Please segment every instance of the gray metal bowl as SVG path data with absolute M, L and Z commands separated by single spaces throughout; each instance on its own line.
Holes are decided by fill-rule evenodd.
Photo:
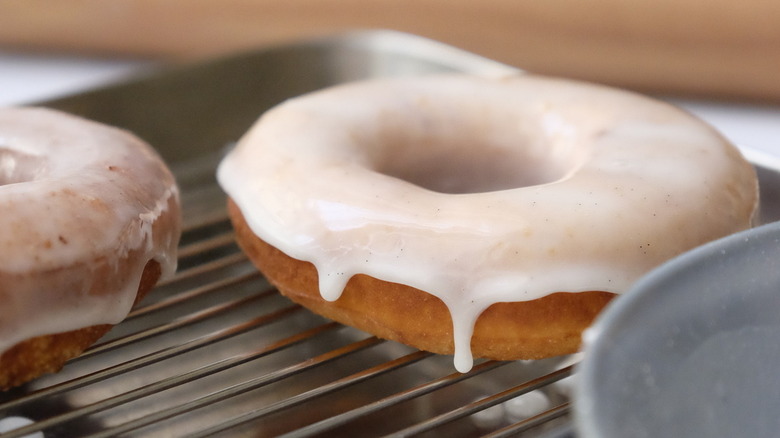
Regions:
M 575 417 L 579 434 L 584 438 L 678 437 L 780 437 L 780 221 L 710 243 L 674 259 L 650 273 L 605 311 L 585 336 L 585 357 L 579 367 L 575 392 Z

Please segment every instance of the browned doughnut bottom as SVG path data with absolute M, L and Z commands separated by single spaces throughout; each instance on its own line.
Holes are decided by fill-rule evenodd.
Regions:
M 58 372 L 68 360 L 79 355 L 87 348 L 93 344 L 111 329 L 114 325 L 104 324 L 56 334 L 40 336 L 23 341 L 15 345 L 0 356 L 0 389 L 4 390 L 20 385 L 46 373 Z M 138 303 L 156 284 L 161 274 L 161 265 L 154 260 L 150 260 L 145 266 L 136 297 L 134 305 Z
M 229 199 L 228 208 L 236 233 L 238 243 L 257 267 L 285 296 L 318 314 L 383 338 L 393 340 L 424 350 L 440 354 L 453 354 L 454 350 L 451 318 L 448 310 L 441 300 L 421 290 L 400 284 L 383 281 L 366 275 L 356 275 L 349 281 L 341 297 L 334 302 L 325 301 L 319 294 L 316 268 L 310 263 L 292 258 L 257 237 L 249 228 L 237 206 Z M 477 321 L 471 343 L 473 356 L 499 360 L 536 359 L 574 353 L 579 349 L 582 333 L 616 294 L 595 291 L 578 293 L 555 293 L 540 299 L 524 302 L 496 303 L 484 311 Z

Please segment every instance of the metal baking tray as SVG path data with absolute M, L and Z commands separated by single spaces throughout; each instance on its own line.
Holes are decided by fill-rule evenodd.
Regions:
M 480 361 L 468 375 L 455 373 L 451 358 L 420 352 L 323 319 L 287 301 L 262 278 L 236 246 L 225 209 L 225 197 L 213 179 L 216 166 L 223 153 L 265 110 L 284 99 L 327 86 L 363 78 L 447 72 L 498 73 L 517 70 L 423 38 L 393 32 L 375 31 L 342 35 L 248 53 L 200 64 L 170 69 L 118 85 L 41 104 L 129 129 L 156 146 L 177 175 L 182 191 L 185 227 L 177 276 L 159 285 L 128 318 L 82 356 L 69 362 L 64 370 L 0 395 L 0 419 L 21 416 L 32 423 L 1 436 L 90 437 L 139 436 L 149 437 L 190 436 L 448 436 L 573 436 L 568 401 L 573 358 L 506 362 Z M 780 217 L 780 171 L 771 161 L 758 158 L 764 199 L 763 222 Z M 510 401 L 531 391 L 541 391 L 549 400 L 548 408 L 529 417 L 518 416 Z

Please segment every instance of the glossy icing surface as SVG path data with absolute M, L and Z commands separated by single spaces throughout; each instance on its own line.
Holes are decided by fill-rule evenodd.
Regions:
M 152 259 L 160 263 L 165 277 L 176 270 L 176 250 L 180 233 L 178 191 L 173 177 L 156 153 L 142 141 L 123 131 L 50 110 L 35 108 L 0 109 L 0 272 L 0 353 L 19 342 L 32 337 L 62 332 L 99 324 L 115 324 L 122 320 L 131 309 L 145 264 Z
M 644 273 L 671 257 L 700 244 L 750 226 L 758 200 L 754 169 L 714 130 L 677 108 L 631 93 L 591 85 L 527 75 L 495 79 L 453 75 L 365 82 L 337 87 L 291 100 L 266 113 L 221 163 L 217 179 L 259 237 L 294 258 L 311 262 L 318 268 L 321 295 L 335 301 L 351 276 L 360 273 L 414 287 L 440 297 L 453 316 L 457 368 L 463 372 L 472 366 L 469 343 L 476 317 L 492 303 L 533 300 L 558 291 L 573 292 L 592 291 L 623 292 Z

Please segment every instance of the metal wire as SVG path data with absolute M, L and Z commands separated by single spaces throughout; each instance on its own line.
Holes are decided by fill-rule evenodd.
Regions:
M 417 435 L 445 424 L 475 413 L 534 390 L 545 386 L 555 382 L 571 374 L 571 366 L 521 384 L 502 392 L 462 406 L 431 418 L 428 420 L 389 435 L 393 437 L 401 437 Z
M 380 411 L 389 407 L 424 395 L 446 386 L 455 384 L 463 380 L 491 370 L 504 364 L 498 362 L 488 362 L 477 365 L 469 374 L 454 373 L 418 386 L 408 390 L 399 392 L 395 394 L 359 408 L 354 409 L 299 429 L 293 432 L 282 436 L 289 437 L 297 437 L 308 436 L 324 432 L 364 416 Z
M 225 399 L 230 398 L 289 377 L 293 375 L 326 363 L 330 361 L 376 344 L 381 341 L 375 338 L 368 338 L 305 362 L 261 376 L 227 388 L 207 396 L 196 399 L 173 408 L 161 411 L 101 432 L 90 436 L 91 438 L 104 437 L 113 437 L 120 433 L 126 432 L 152 423 L 207 406 Z M 281 409 L 293 403 L 286 403 L 275 406 L 268 406 L 261 411 L 254 412 L 257 416 Z M 205 430 L 193 436 L 209 436 L 213 433 Z M 330 324 L 321 328 L 331 328 Z
M 148 428 L 166 431 L 162 435 L 204 437 L 250 427 L 257 422 L 344 393 L 395 376 L 404 376 L 395 391 L 358 405 L 345 406 L 343 410 L 320 420 L 302 420 L 300 424 L 281 433 L 288 437 L 313 436 L 344 428 L 369 416 L 379 416 L 406 402 L 430 403 L 428 399 L 446 391 L 461 391 L 461 386 L 480 379 L 490 379 L 512 362 L 482 362 L 469 374 L 452 373 L 450 365 L 440 366 L 436 355 L 407 349 L 393 354 L 398 345 L 346 330 L 337 323 L 327 322 L 286 301 L 254 270 L 237 246 L 224 214 L 214 214 L 186 230 L 180 254 L 184 267 L 175 276 L 161 283 L 143 304 L 132 311 L 117 333 L 92 347 L 67 365 L 68 379 L 46 385 L 46 380 L 10 395 L 0 395 L 0 416 L 27 415 L 36 418 L 34 423 L 0 435 L 4 438 L 15 438 L 43 431 L 47 437 L 74 436 L 104 437 L 146 433 Z M 571 373 L 570 367 L 528 379 L 486 397 L 438 413 L 394 432 L 390 436 L 408 436 L 433 431 L 527 392 L 546 387 Z M 227 403 L 283 380 L 295 385 L 296 376 L 309 374 L 318 368 L 335 377 L 281 398 L 236 412 L 228 410 L 216 420 L 185 432 L 174 427 L 177 418 Z M 286 351 L 302 359 L 225 384 L 222 388 L 202 393 L 197 390 L 204 378 L 238 369 L 242 365 L 276 357 Z M 124 420 L 101 423 L 100 416 L 111 415 L 116 409 L 131 410 L 136 404 L 177 388 L 192 390 L 193 396 L 142 415 L 129 414 Z M 568 403 L 564 402 L 537 416 L 484 433 L 485 436 L 502 437 L 528 431 L 568 414 Z M 225 346 L 253 332 L 279 326 L 291 329 L 237 353 L 221 353 Z M 214 352 L 212 360 L 175 368 L 174 374 L 159 378 L 146 370 L 194 353 Z M 113 388 L 104 396 L 77 403 L 78 394 L 97 386 Z M 308 355 L 299 352 L 322 343 L 314 339 L 326 339 L 327 349 Z M 122 379 L 140 373 L 142 385 L 130 385 Z M 375 355 L 361 367 L 366 354 Z M 266 313 L 246 311 L 266 308 Z M 384 359 L 374 358 L 378 351 Z M 339 375 L 341 369 L 352 371 Z M 208 329 L 193 329 L 205 325 Z
M 483 438 L 504 438 L 511 437 L 530 430 L 543 424 L 569 414 L 570 408 L 570 403 L 566 402 L 545 411 L 537 415 L 505 427 L 483 436 Z

